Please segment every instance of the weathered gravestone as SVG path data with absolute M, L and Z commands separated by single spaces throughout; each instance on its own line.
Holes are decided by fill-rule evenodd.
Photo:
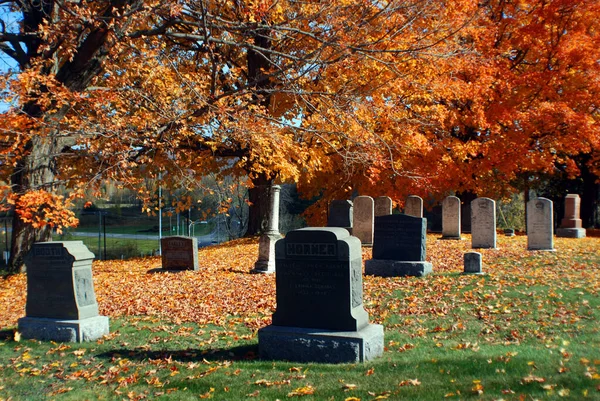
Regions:
M 564 217 L 561 221 L 560 227 L 558 228 L 556 233 L 558 237 L 577 238 L 584 238 L 586 235 L 586 230 L 582 226 L 582 221 L 580 218 L 580 210 L 581 200 L 578 194 L 568 194 L 565 198 L 565 208 Z
M 369 196 L 359 196 L 353 199 L 353 216 L 352 235 L 356 237 L 361 241 L 362 245 L 371 246 L 373 242 L 374 218 L 374 200 Z
M 94 290 L 92 274 L 92 262 L 95 255 L 80 241 L 65 241 L 63 242 L 53 242 L 35 243 L 25 259 L 27 271 L 27 291 L 26 316 L 18 320 L 18 329 L 23 338 L 62 342 L 74 342 L 93 341 L 109 333 L 109 317 L 100 316 Z
M 496 248 L 496 241 L 497 237 L 496 232 L 496 212 L 495 201 L 488 198 L 477 198 L 471 202 L 471 222 L 472 248 Z
M 353 214 L 353 202 L 348 200 L 334 200 L 330 203 L 329 210 L 328 223 L 328 227 L 339 227 L 347 229 L 352 234 Z
M 290 232 L 276 244 L 276 308 L 271 325 L 259 330 L 258 335 L 260 356 L 264 359 L 286 360 L 304 362 L 349 363 L 368 361 L 381 355 L 383 351 L 383 326 L 369 323 L 368 315 L 363 306 L 362 290 L 362 262 L 360 241 L 341 228 L 305 228 Z
M 553 242 L 553 202 L 546 198 L 540 197 L 530 200 L 527 204 L 527 234 L 528 250 L 541 250 L 554 251 Z
M 432 264 L 426 261 L 426 219 L 399 214 L 385 216 L 379 216 L 375 218 L 375 227 L 373 249 L 373 259 L 367 260 L 365 266 L 365 274 L 387 277 L 406 276 L 423 276 L 429 274 L 432 270 Z
M 161 238 L 162 269 L 167 270 L 198 270 L 198 251 L 197 238 L 184 236 L 169 236 Z
M 275 273 L 275 244 L 282 237 L 279 231 L 279 203 L 281 186 L 274 185 L 270 188 L 269 197 L 269 209 L 265 227 L 259 239 L 259 254 L 258 259 L 252 271 L 254 273 Z
M 474 274 L 483 275 L 482 268 L 482 257 L 481 253 L 477 252 L 468 252 L 464 254 L 464 274 Z
M 379 216 L 388 215 L 392 214 L 392 199 L 387 196 L 379 196 L 374 201 L 374 213 L 375 217 Z
M 442 235 L 441 239 L 448 240 L 461 240 L 461 202 L 459 198 L 455 196 L 447 196 L 442 203 Z
M 404 214 L 410 216 L 423 218 L 423 200 L 420 196 L 411 195 L 406 199 Z

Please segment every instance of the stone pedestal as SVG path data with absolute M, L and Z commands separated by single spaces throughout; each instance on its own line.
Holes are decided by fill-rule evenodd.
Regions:
M 298 362 L 343 363 L 356 363 L 369 361 L 382 355 L 384 348 L 383 338 L 384 340 L 383 326 L 376 324 L 370 324 L 357 331 L 338 331 L 291 327 L 279 326 L 268 326 L 258 331 L 259 351 L 261 359 L 272 360 L 286 360 Z
M 281 234 L 279 232 L 279 213 L 280 193 L 281 187 L 277 185 L 271 187 L 269 194 L 270 198 L 269 207 L 269 214 L 267 218 L 266 231 L 260 236 L 259 243 L 259 254 L 258 259 L 252 271 L 254 273 L 275 273 L 275 243 L 282 238 Z
M 23 338 L 33 338 L 44 341 L 67 342 L 82 342 L 93 341 L 105 335 L 109 334 L 109 318 L 105 316 L 97 316 L 84 319 L 74 320 L 68 320 L 44 318 L 37 318 L 25 317 L 18 320 L 18 329 Z
M 570 194 L 565 197 L 565 213 L 560 226 L 557 230 L 556 234 L 558 237 L 577 238 L 584 238 L 586 235 L 586 230 L 582 226 L 582 221 L 580 218 L 580 208 L 581 200 L 578 194 Z
M 383 328 L 379 325 L 369 324 L 369 317 L 363 306 L 362 289 L 362 262 L 360 241 L 342 228 L 307 228 L 292 231 L 276 244 L 276 300 L 277 308 L 273 316 L 273 324 L 258 331 L 260 358 L 304 362 L 341 363 L 365 362 L 383 354 Z
M 35 243 L 25 259 L 27 270 L 27 292 L 26 317 L 19 319 L 18 328 L 24 338 L 32 338 L 41 340 L 62 342 L 69 341 L 78 342 L 95 340 L 109 333 L 109 318 L 99 315 L 94 291 L 91 266 L 94 256 L 81 241 Z
M 369 275 L 373 275 L 381 277 L 398 277 L 409 276 L 422 277 L 427 275 L 432 272 L 432 265 L 430 262 L 422 261 L 402 261 L 378 259 L 370 259 L 365 262 L 365 274 Z

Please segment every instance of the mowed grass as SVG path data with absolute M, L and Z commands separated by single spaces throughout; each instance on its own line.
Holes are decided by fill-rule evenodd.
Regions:
M 527 252 L 525 237 L 499 237 L 499 249 L 482 251 L 486 276 L 462 275 L 462 256 L 471 246 L 467 235 L 465 241 L 439 241 L 432 235 L 428 236 L 428 258 L 434 265 L 434 274 L 424 278 L 392 278 L 364 277 L 364 301 L 372 321 L 385 325 L 385 352 L 381 358 L 361 364 L 314 364 L 258 360 L 257 330 L 268 323 L 274 308 L 274 277 L 248 274 L 257 255 L 257 240 L 242 240 L 200 250 L 200 272 L 152 273 L 159 263 L 158 257 L 122 262 L 96 262 L 93 269 L 101 313 L 111 317 L 111 334 L 95 343 L 63 344 L 25 340 L 15 341 L 16 317 L 24 315 L 25 278 L 19 274 L 0 283 L 0 312 L 2 335 L 0 342 L 0 399 L 115 400 L 163 399 L 168 400 L 281 400 L 288 399 L 356 401 L 389 399 L 394 400 L 600 400 L 600 238 L 556 239 L 556 252 Z M 363 248 L 363 259 L 370 258 L 371 249 Z

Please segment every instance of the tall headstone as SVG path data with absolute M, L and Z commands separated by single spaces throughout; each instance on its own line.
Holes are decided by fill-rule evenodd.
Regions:
M 375 217 L 375 226 L 373 250 L 373 258 L 365 262 L 365 274 L 387 277 L 406 276 L 423 276 L 429 274 L 432 270 L 432 264 L 426 261 L 426 219 L 399 214 L 384 216 Z
M 167 270 L 192 270 L 197 271 L 199 267 L 198 264 L 198 247 L 197 238 L 185 236 L 169 236 L 161 238 L 161 249 L 162 269 Z
M 406 199 L 404 214 L 415 217 L 423 218 L 423 200 L 420 196 L 411 195 Z
M 65 241 L 63 242 L 53 242 L 35 243 L 25 259 L 27 271 L 27 291 L 26 316 L 18 320 L 18 329 L 23 338 L 31 338 L 40 340 L 62 342 L 74 342 L 93 341 L 109 333 L 109 317 L 100 316 L 94 290 L 92 274 L 92 262 L 95 255 L 80 241 Z
M 269 210 L 265 229 L 261 235 L 259 241 L 259 256 L 252 272 L 257 273 L 275 273 L 275 244 L 282 237 L 279 231 L 279 214 L 280 192 L 280 186 L 274 185 L 270 187 L 269 196 Z
M 353 214 L 353 202 L 348 200 L 334 200 L 330 203 L 329 212 L 328 223 L 328 227 L 339 227 L 347 229 L 352 234 Z
M 482 271 L 482 254 L 478 252 L 468 252 L 464 254 L 464 274 L 476 274 L 480 275 L 484 274 Z
M 442 235 L 441 239 L 456 240 L 461 240 L 461 202 L 459 198 L 455 196 L 447 196 L 442 203 Z
M 540 197 L 530 200 L 527 204 L 527 234 L 528 250 L 541 250 L 554 251 L 553 240 L 553 202 L 546 198 Z
M 564 217 L 561 221 L 560 227 L 558 228 L 556 233 L 558 237 L 577 238 L 584 238 L 586 235 L 586 230 L 582 226 L 582 221 L 580 218 L 580 210 L 581 200 L 578 194 L 568 194 L 565 198 L 565 210 Z
M 375 214 L 374 212 L 375 217 L 380 216 L 388 215 L 392 214 L 392 200 L 390 197 L 386 196 L 379 196 L 381 197 L 377 197 L 374 201 L 375 205 L 374 208 Z
M 381 355 L 383 351 L 383 326 L 369 323 L 368 315 L 363 306 L 362 287 L 362 262 L 360 241 L 341 228 L 306 228 L 292 231 L 276 243 L 276 309 L 270 326 L 260 329 L 258 333 L 260 358 L 305 362 L 350 363 L 367 361 Z
M 496 241 L 497 237 L 496 230 L 496 212 L 495 201 L 489 198 L 477 198 L 471 202 L 471 222 L 472 244 L 472 248 L 496 248 Z
M 359 196 L 353 199 L 353 218 L 352 235 L 359 238 L 363 246 L 372 246 L 373 242 L 374 220 L 374 200 L 369 196 Z

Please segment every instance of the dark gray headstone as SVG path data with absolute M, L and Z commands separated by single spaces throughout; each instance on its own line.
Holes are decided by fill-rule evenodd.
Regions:
M 482 254 L 478 252 L 468 252 L 464 254 L 464 274 L 483 274 L 482 269 Z
M 62 242 L 53 242 L 35 243 L 25 259 L 27 270 L 27 292 L 26 315 L 18 321 L 19 330 L 24 338 L 68 342 L 93 341 L 109 333 L 109 318 L 98 315 L 98 306 L 95 296 L 92 274 L 92 263 L 94 256 L 81 241 L 66 241 Z
M 373 251 L 373 259 L 397 260 L 402 261 L 424 261 L 426 257 L 426 219 L 402 214 L 394 214 L 396 215 L 378 216 L 375 219 L 375 225 Z
M 348 200 L 333 200 L 329 207 L 328 227 L 333 227 L 352 228 L 353 224 L 353 202 Z
M 365 274 L 386 277 L 411 276 L 424 276 L 432 272 L 432 264 L 426 261 L 426 219 L 400 214 L 395 215 L 379 216 L 375 218 L 375 226 L 373 250 L 373 258 L 365 261 Z
M 55 242 L 35 243 L 25 259 L 27 270 L 27 293 L 26 316 L 31 317 L 75 320 L 98 316 L 98 305 L 96 301 L 93 284 L 91 267 L 94 256 L 81 241 L 69 241 L 67 242 Z
M 308 228 L 292 231 L 276 243 L 276 296 L 277 308 L 273 316 L 273 324 L 258 330 L 260 358 L 305 362 L 344 363 L 364 362 L 382 355 L 384 346 L 383 326 L 368 323 L 368 315 L 363 306 L 362 293 L 362 261 L 360 240 L 350 235 L 345 228 Z
M 306 228 L 289 232 L 286 237 L 276 243 L 276 295 L 277 309 L 273 316 L 273 325 L 351 331 L 357 331 L 368 324 L 368 315 L 363 307 L 362 294 L 362 267 L 361 244 L 358 238 L 350 236 L 347 231 L 339 228 Z

